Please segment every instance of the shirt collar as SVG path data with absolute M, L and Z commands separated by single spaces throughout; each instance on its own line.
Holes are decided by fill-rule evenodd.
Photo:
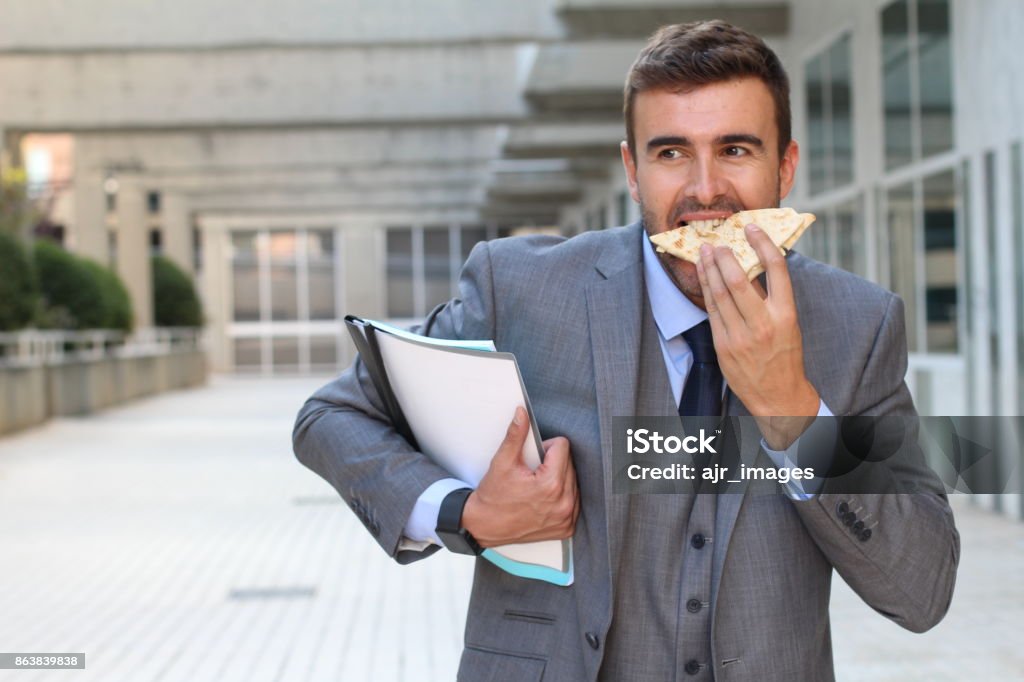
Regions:
M 643 252 L 645 283 L 654 319 L 663 339 L 667 341 L 707 319 L 707 313 L 699 308 L 682 293 L 665 271 L 654 251 L 654 247 L 644 231 L 643 241 L 644 245 Z

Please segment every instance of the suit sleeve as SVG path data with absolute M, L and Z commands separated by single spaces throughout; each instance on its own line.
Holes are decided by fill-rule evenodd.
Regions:
M 389 556 L 404 564 L 427 557 L 440 548 L 434 544 L 420 551 L 398 548 L 403 532 L 417 499 L 433 482 L 450 477 L 449 473 L 415 450 L 393 429 L 383 402 L 375 389 L 363 362 L 358 356 L 351 367 L 311 396 L 299 410 L 293 432 L 293 448 L 298 460 L 333 486 Z M 454 339 L 494 339 L 492 280 L 488 243 L 482 242 L 473 249 L 460 276 L 459 297 L 431 312 L 417 332 L 432 337 Z
M 839 487 L 826 480 L 822 494 L 810 501 L 794 503 L 804 525 L 837 571 L 867 604 L 902 627 L 915 632 L 927 631 L 942 619 L 950 606 L 960 551 L 959 537 L 942 484 L 926 463 L 922 450 L 917 446 L 918 426 L 912 399 L 903 378 L 908 367 L 902 300 L 892 295 L 880 325 L 853 404 L 853 413 L 860 416 L 886 417 L 905 426 L 904 442 L 913 446 L 901 448 L 898 455 L 881 462 L 858 467 L 851 475 L 858 478 L 852 486 L 848 477 L 840 490 L 856 492 L 831 492 Z

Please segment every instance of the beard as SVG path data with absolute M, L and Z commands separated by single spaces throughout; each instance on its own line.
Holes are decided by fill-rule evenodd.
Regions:
M 675 229 L 679 226 L 682 216 L 689 213 L 712 212 L 727 212 L 731 214 L 749 209 L 734 199 L 724 198 L 709 205 L 702 204 L 691 199 L 687 199 L 673 208 L 663 221 L 648 209 L 641 194 L 640 201 L 641 219 L 644 230 L 648 236 Z M 704 305 L 702 292 L 695 264 L 675 257 L 667 253 L 656 253 L 663 268 L 678 289 L 690 300 L 703 309 Z M 777 185 L 773 202 L 770 207 L 775 208 L 779 206 L 780 200 L 779 188 Z

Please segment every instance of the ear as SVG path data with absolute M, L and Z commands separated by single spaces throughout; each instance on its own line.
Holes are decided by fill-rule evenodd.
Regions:
M 639 203 L 640 199 L 636 175 L 637 175 L 636 161 L 633 156 L 626 141 L 620 142 L 620 150 L 623 164 L 631 196 L 634 201 Z
M 785 198 L 791 191 L 795 181 L 796 171 L 799 161 L 799 148 L 798 144 L 795 140 L 791 140 L 780 162 L 779 175 L 780 199 Z

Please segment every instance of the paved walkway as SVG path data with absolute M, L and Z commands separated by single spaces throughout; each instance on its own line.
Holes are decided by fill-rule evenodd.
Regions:
M 86 671 L 0 671 L 0 681 L 202 682 L 451 680 L 457 665 L 472 562 L 446 554 L 403 568 L 391 563 L 323 481 L 299 465 L 290 452 L 290 430 L 297 407 L 323 380 L 218 378 L 209 387 L 160 396 L 84 419 L 64 419 L 0 440 L 0 652 L 86 652 Z M 956 600 L 947 620 L 925 636 L 906 633 L 865 607 L 840 581 L 834 595 L 834 639 L 839 680 L 1023 680 L 1024 669 L 1024 526 L 958 505 L 964 549 Z

